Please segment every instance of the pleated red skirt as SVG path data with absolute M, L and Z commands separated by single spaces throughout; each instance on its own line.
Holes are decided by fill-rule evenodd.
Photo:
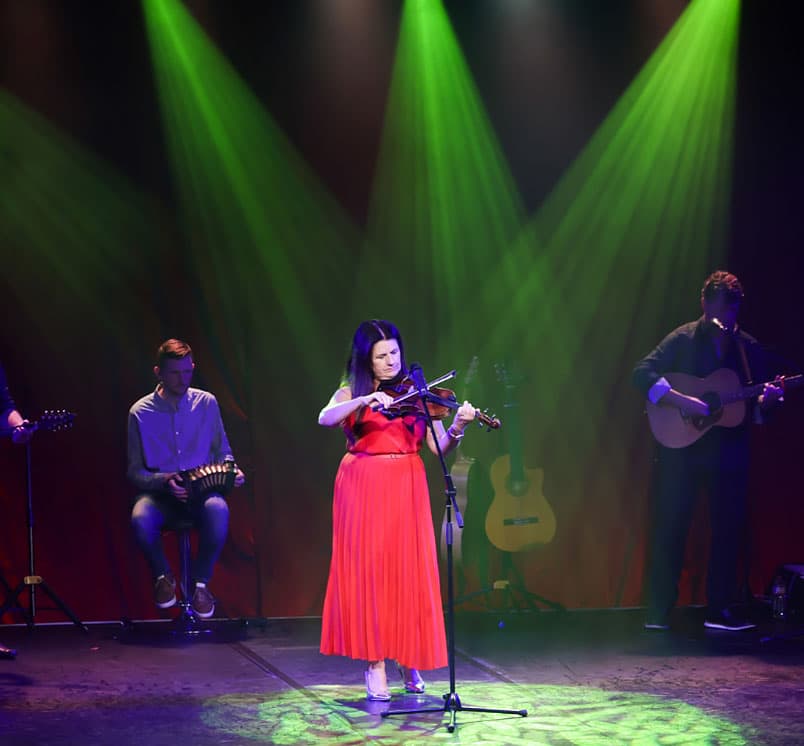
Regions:
M 417 453 L 371 455 L 363 453 L 347 453 L 342 460 L 335 481 L 333 512 L 333 549 L 322 623 L 321 652 L 365 660 L 395 659 L 402 665 L 424 670 L 447 666 L 447 656 L 437 556 L 427 481 L 423 463 Z

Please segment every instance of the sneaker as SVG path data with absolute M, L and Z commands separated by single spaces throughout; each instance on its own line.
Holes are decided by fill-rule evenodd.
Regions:
M 176 582 L 173 576 L 169 573 L 158 577 L 155 582 L 154 591 L 154 597 L 155 603 L 158 608 L 168 608 L 174 606 L 177 600 L 175 592 L 176 586 Z
M 202 618 L 210 618 L 214 612 L 215 604 L 215 599 L 204 583 L 196 582 L 195 589 L 192 597 L 191 604 L 192 608 L 196 615 Z
M 757 625 L 736 615 L 727 609 L 723 609 L 721 612 L 713 614 L 707 614 L 704 624 L 705 628 L 731 631 L 742 631 L 756 628 Z
M 666 631 L 670 629 L 668 614 L 659 612 L 652 611 L 649 609 L 643 626 L 645 630 L 660 631 Z

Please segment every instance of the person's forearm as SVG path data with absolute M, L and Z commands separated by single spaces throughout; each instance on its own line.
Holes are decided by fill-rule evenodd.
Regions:
M 142 468 L 130 467 L 127 472 L 128 479 L 139 489 L 145 491 L 157 491 L 166 490 L 168 487 L 167 483 L 170 478 L 174 476 L 174 473 L 160 472 L 152 472 Z
M 660 406 L 674 406 L 680 409 L 688 398 L 685 395 L 671 388 L 656 402 Z
M 322 409 L 318 418 L 318 423 L 323 426 L 328 427 L 333 427 L 342 423 L 345 418 L 365 404 L 365 396 L 338 402 L 332 402 Z
M 457 448 L 464 436 L 464 428 L 454 423 L 445 429 L 440 422 L 435 422 L 435 426 L 438 448 L 444 456 Z M 432 443 L 432 438 L 428 436 L 428 445 L 433 452 L 437 453 Z

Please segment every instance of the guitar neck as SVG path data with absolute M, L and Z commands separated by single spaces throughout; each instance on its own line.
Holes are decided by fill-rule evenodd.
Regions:
M 733 392 L 725 393 L 720 396 L 721 404 L 725 405 L 739 401 L 753 398 L 759 396 L 763 391 L 766 383 L 762 383 L 751 386 L 743 387 Z M 794 388 L 804 383 L 804 375 L 799 374 L 785 379 L 783 381 L 784 388 Z M 772 381 L 767 383 L 773 383 Z
M 63 410 L 46 410 L 38 420 L 31 421 L 27 421 L 20 426 L 29 433 L 33 433 L 40 430 L 55 431 L 68 429 L 72 427 L 75 417 L 74 413 Z M 0 429 L 0 437 L 7 437 L 12 435 L 19 428 L 15 427 L 4 427 Z
M 510 478 L 512 482 L 519 482 L 525 480 L 525 473 L 522 449 L 522 442 L 521 425 L 519 403 L 513 400 L 505 404 L 507 412 L 506 418 L 510 424 L 508 428 L 509 437 L 508 442 L 510 469 Z

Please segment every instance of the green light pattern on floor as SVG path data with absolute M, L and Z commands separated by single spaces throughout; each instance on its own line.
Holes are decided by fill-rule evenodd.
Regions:
M 208 700 L 202 718 L 208 726 L 239 736 L 276 744 L 349 744 L 369 741 L 384 744 L 425 744 L 435 740 L 476 744 L 575 744 L 585 746 L 609 744 L 716 744 L 733 746 L 750 743 L 756 734 L 724 718 L 717 717 L 683 701 L 652 695 L 573 686 L 517 685 L 498 683 L 471 684 L 457 687 L 463 706 L 528 710 L 528 717 L 458 711 L 456 732 L 448 733 L 445 714 L 429 713 L 394 716 L 384 719 L 378 714 L 389 708 L 443 707 L 441 687 L 431 685 L 428 695 L 396 695 L 390 703 L 367 702 L 361 686 L 321 686 L 266 695 L 234 695 Z

